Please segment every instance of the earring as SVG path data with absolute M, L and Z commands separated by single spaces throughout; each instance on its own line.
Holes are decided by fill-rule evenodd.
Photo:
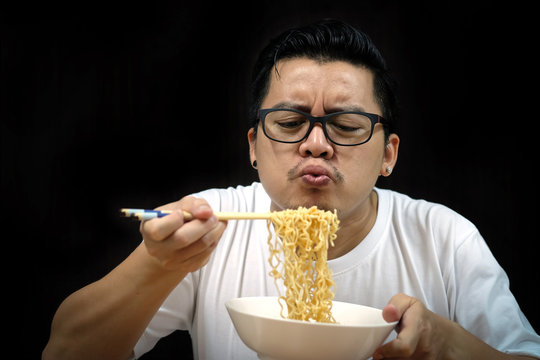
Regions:
M 388 175 L 390 175 L 392 171 L 391 167 L 386 167 L 386 169 L 385 169 Z
M 257 162 L 255 159 L 252 164 L 252 167 L 257 170 Z

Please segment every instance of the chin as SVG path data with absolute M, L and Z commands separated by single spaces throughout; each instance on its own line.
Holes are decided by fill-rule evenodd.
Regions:
M 282 188 L 278 189 L 271 187 L 267 188 L 265 187 L 272 200 L 271 211 L 277 211 L 289 209 L 296 209 L 301 206 L 302 207 L 309 208 L 315 206 L 319 209 L 333 212 L 337 207 L 335 194 L 327 189 L 299 187 L 294 184 L 289 184 L 288 188 Z
M 299 207 L 312 208 L 310 207 L 316 206 L 319 210 L 331 211 L 333 212 L 336 206 L 327 200 L 320 197 L 312 196 L 306 196 L 301 198 L 297 198 L 287 199 L 280 208 L 284 210 L 285 209 L 296 209 Z

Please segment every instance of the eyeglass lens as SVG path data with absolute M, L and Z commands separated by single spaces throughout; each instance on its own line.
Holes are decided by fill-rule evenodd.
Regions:
M 328 118 L 326 122 L 326 128 L 327 134 L 331 141 L 340 144 L 349 145 L 362 143 L 366 141 L 370 138 L 372 129 L 372 121 L 366 116 L 355 113 L 341 113 Z M 266 116 L 264 124 L 266 134 L 271 138 L 278 141 L 291 142 L 296 142 L 305 137 L 310 125 L 309 119 L 304 114 L 286 110 L 280 110 L 269 112 Z

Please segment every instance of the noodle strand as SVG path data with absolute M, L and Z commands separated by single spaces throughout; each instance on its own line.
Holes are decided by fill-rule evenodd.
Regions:
M 335 294 L 336 286 L 332 278 L 332 273 L 327 264 L 327 252 L 329 244 L 333 246 L 339 223 L 336 213 L 320 210 L 314 206 L 308 209 L 300 206 L 297 210 L 289 210 L 273 212 L 266 225 L 269 231 L 268 244 L 270 253 L 269 262 L 271 269 L 270 274 L 273 278 L 279 293 L 278 280 L 283 280 L 285 288 L 285 295 L 279 295 L 282 318 L 285 305 L 287 309 L 287 318 L 297 320 L 336 323 L 331 313 L 332 301 Z M 272 235 L 270 228 L 273 223 L 276 236 Z

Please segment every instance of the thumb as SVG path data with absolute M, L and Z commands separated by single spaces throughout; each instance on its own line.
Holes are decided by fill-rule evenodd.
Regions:
M 399 321 L 401 317 L 401 314 L 400 314 L 398 309 L 394 304 L 390 303 L 383 308 L 382 313 L 383 319 L 387 322 L 392 322 Z

